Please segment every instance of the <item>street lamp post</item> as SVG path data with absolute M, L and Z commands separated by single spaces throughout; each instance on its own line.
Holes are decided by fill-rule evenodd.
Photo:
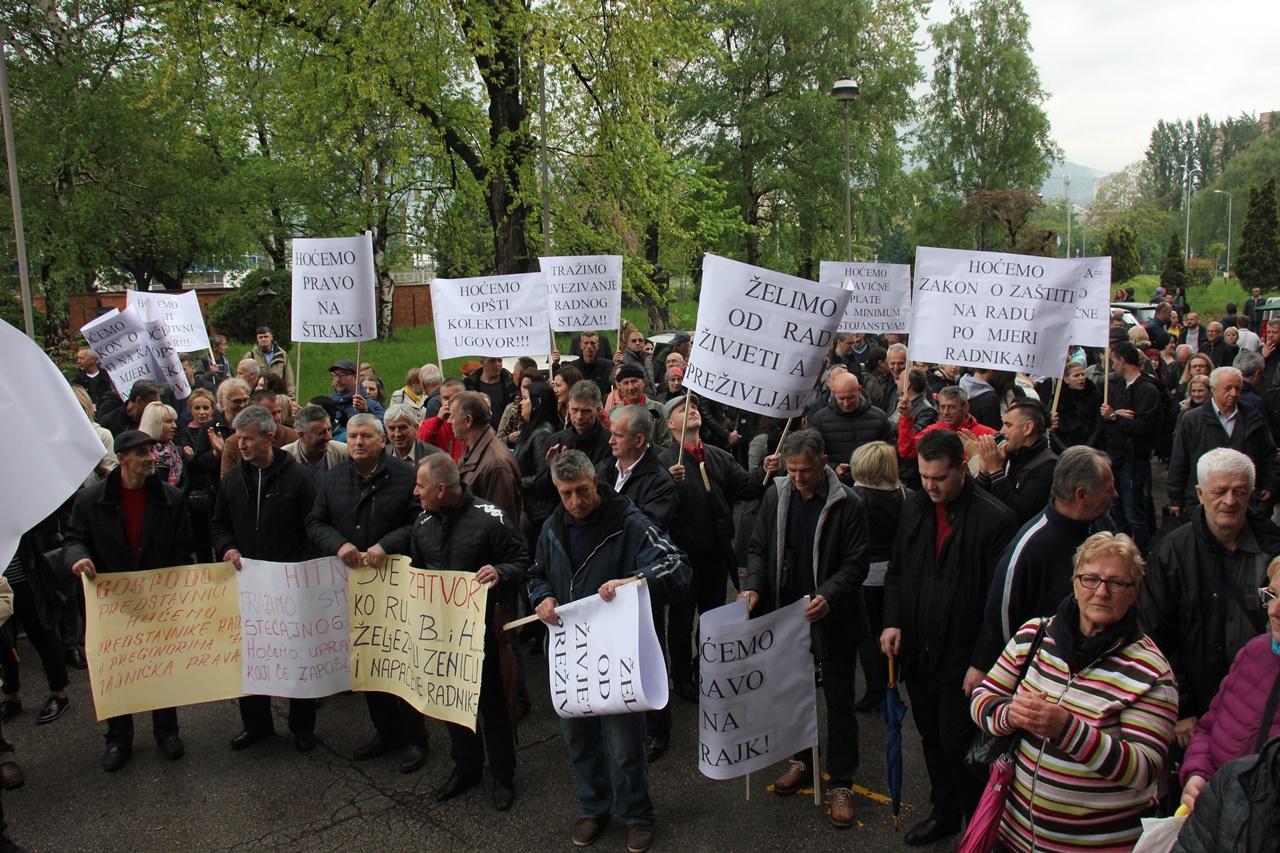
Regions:
M 1216 194 L 1223 194 L 1228 196 L 1228 226 L 1226 242 L 1226 267 L 1225 278 L 1230 279 L 1231 263 L 1232 216 L 1233 194 L 1224 190 L 1216 189 L 1212 191 Z
M 859 96 L 859 82 L 851 78 L 841 78 L 834 82 L 830 93 L 832 97 L 841 102 L 842 106 L 843 132 L 843 143 L 845 223 L 846 261 L 852 261 L 851 169 L 850 164 L 849 121 L 849 105 Z
M 1066 249 L 1066 258 L 1072 257 L 1071 251 L 1072 211 L 1072 204 L 1070 194 L 1071 177 L 1069 173 L 1063 175 L 1065 199 L 1067 232 L 1066 237 L 1067 242 Z
M 1190 152 L 1188 154 L 1184 170 L 1185 183 L 1184 202 L 1186 208 L 1185 217 L 1185 229 L 1184 252 L 1186 261 L 1191 260 L 1190 231 L 1190 221 L 1192 186 L 1191 178 L 1193 174 L 1200 174 L 1200 170 L 1191 166 Z

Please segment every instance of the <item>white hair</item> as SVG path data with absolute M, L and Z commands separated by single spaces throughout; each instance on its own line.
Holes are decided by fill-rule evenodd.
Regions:
M 1245 474 L 1251 491 L 1255 484 L 1255 471 L 1253 463 L 1247 455 L 1230 448 L 1217 448 L 1201 456 L 1196 466 L 1197 481 L 1202 487 L 1210 476 L 1217 474 L 1234 475 Z
M 421 417 L 420 410 L 416 407 L 406 403 L 394 403 L 387 407 L 383 416 L 383 423 L 403 420 L 416 429 L 421 424 Z
M 1243 376 L 1240 370 L 1232 366 L 1221 366 L 1212 370 L 1209 376 L 1210 389 L 1216 390 L 1221 379 L 1234 376 L 1234 377 L 1243 381 Z

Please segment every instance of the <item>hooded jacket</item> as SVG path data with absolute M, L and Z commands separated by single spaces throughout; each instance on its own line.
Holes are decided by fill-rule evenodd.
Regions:
M 215 557 L 220 558 L 230 549 L 237 549 L 243 557 L 282 562 L 302 561 L 316 555 L 307 538 L 306 519 L 314 503 L 317 489 L 316 478 L 286 451 L 272 447 L 272 462 L 265 468 L 259 468 L 245 461 L 240 462 L 224 476 L 215 499 L 211 524 L 211 540 Z

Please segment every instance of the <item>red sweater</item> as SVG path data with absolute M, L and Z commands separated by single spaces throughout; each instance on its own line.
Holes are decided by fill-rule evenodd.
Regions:
M 952 429 L 948 425 L 941 421 L 927 427 L 917 435 L 914 430 L 914 419 L 900 416 L 898 426 L 898 436 L 897 441 L 899 457 L 903 459 L 914 459 L 917 455 L 916 447 L 920 437 L 936 429 Z M 979 422 L 971 415 L 956 430 L 970 430 L 975 436 L 994 435 L 998 432 Z
M 440 448 L 451 455 L 455 462 L 461 459 L 465 448 L 464 443 L 456 439 L 447 420 L 434 416 L 423 421 L 417 433 L 417 439 L 431 444 Z

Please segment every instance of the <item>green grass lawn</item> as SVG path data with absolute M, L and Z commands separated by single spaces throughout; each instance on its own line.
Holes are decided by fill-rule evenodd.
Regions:
M 397 330 L 391 339 L 366 342 L 360 348 L 361 359 L 372 364 L 390 392 L 402 386 L 404 377 L 409 368 L 436 362 L 436 345 L 433 325 L 423 325 Z M 357 347 L 353 344 L 320 344 L 302 343 L 299 399 L 304 400 L 331 392 L 327 367 L 339 359 L 356 360 Z M 682 300 L 671 303 L 671 319 L 675 328 L 691 329 L 696 319 L 697 305 L 696 300 Z M 231 341 L 228 347 L 228 358 L 232 360 L 232 367 L 253 346 L 252 342 Z M 623 317 L 648 332 L 644 308 L 632 307 L 623 309 Z M 470 359 L 459 358 L 446 360 L 444 367 L 446 377 L 459 377 L 463 363 Z M 556 336 L 562 352 L 568 353 L 570 334 Z M 290 352 L 296 368 L 297 343 Z M 612 343 L 616 342 L 616 332 L 610 338 Z
M 1226 304 L 1233 301 L 1241 311 L 1248 295 L 1236 278 L 1228 280 L 1218 276 L 1206 286 L 1188 288 L 1187 293 L 1188 302 L 1192 309 L 1200 314 L 1202 322 L 1219 318 L 1224 314 Z M 1123 283 L 1126 286 L 1133 286 L 1136 292 L 1135 297 L 1137 301 L 1146 302 L 1152 297 L 1159 284 L 1159 275 L 1142 275 Z

